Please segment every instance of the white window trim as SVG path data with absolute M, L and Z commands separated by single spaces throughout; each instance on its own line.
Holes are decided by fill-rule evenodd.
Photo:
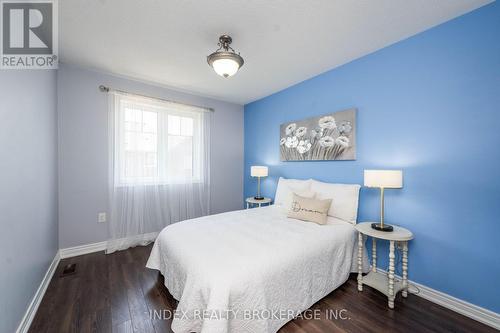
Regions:
M 196 107 L 170 101 L 158 100 L 148 97 L 126 93 L 117 92 L 113 92 L 118 98 L 118 106 L 115 105 L 114 126 L 115 133 L 113 141 L 113 147 L 115 158 L 115 163 L 113 175 L 115 187 L 152 186 L 171 186 L 189 184 L 201 184 L 205 183 L 203 170 L 194 170 L 195 161 L 194 163 L 195 156 L 193 156 L 193 172 L 198 173 L 188 182 L 183 182 L 172 180 L 168 180 L 166 174 L 155 177 L 137 177 L 137 180 L 132 179 L 133 177 L 125 177 L 122 173 L 121 165 L 119 165 L 121 157 L 124 155 L 123 141 L 125 130 L 124 109 L 123 102 L 141 106 L 143 111 L 158 112 L 158 130 L 160 127 L 160 118 L 168 117 L 170 115 L 193 119 L 193 141 L 196 136 L 195 133 L 200 134 L 200 128 L 195 129 L 201 125 L 200 113 L 213 111 L 207 108 Z M 157 165 L 167 164 L 167 154 L 164 147 L 162 154 L 158 141 L 157 146 Z M 164 123 L 161 131 L 157 130 L 157 140 L 160 141 L 160 135 L 165 135 L 165 144 L 168 144 L 168 122 L 163 118 Z M 200 153 L 198 164 L 200 165 L 203 158 Z M 159 174 L 161 169 L 158 167 Z M 201 136 L 198 140 L 202 140 Z

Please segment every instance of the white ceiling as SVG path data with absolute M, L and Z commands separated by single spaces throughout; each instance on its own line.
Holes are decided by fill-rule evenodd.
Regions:
M 490 0 L 261 0 L 213 0 L 209 1 L 165 0 L 61 0 L 59 4 L 60 60 L 65 63 L 74 64 L 142 80 L 227 101 L 244 104 L 268 95 L 403 39 L 491 2 Z M 244 58 L 245 64 L 235 76 L 227 79 L 218 76 L 206 63 L 206 56 L 215 50 L 219 35 L 227 33 L 233 37 L 233 46 Z

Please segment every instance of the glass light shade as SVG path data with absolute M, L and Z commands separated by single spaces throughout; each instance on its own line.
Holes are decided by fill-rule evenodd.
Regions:
M 369 187 L 392 188 L 403 188 L 403 176 L 401 170 L 364 170 L 364 186 Z
M 214 61 L 212 65 L 215 72 L 219 75 L 225 77 L 229 77 L 235 75 L 238 70 L 240 66 L 239 65 L 235 60 L 231 59 L 219 59 Z
M 267 177 L 268 175 L 268 167 L 264 166 L 251 166 L 251 176 L 254 177 Z

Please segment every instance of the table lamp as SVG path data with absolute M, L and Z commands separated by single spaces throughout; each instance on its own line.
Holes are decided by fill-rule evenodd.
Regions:
M 371 227 L 376 230 L 390 232 L 388 231 L 393 231 L 393 227 L 390 225 L 384 224 L 384 189 L 389 188 L 394 189 L 403 187 L 403 176 L 401 170 L 364 170 L 364 186 L 369 187 L 373 187 L 380 188 L 381 194 L 380 204 L 381 208 L 380 215 L 380 223 L 372 223 Z
M 257 177 L 258 179 L 258 192 L 257 196 L 254 197 L 255 200 L 262 200 L 265 198 L 261 196 L 260 191 L 260 178 L 263 177 L 267 177 L 268 175 L 268 167 L 266 166 L 251 166 L 251 176 L 253 177 Z

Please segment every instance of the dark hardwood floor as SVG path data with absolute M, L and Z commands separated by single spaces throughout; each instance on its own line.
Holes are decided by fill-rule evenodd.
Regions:
M 173 310 L 176 306 L 176 302 L 163 285 L 161 276 L 155 271 L 144 268 L 152 246 L 135 248 L 108 255 L 97 253 L 66 259 L 61 261 L 44 297 L 29 332 L 146 332 L 172 332 L 169 320 L 150 319 L 150 310 Z M 355 276 L 353 274 L 346 283 L 313 306 L 321 315 L 321 319 L 295 319 L 281 328 L 280 333 L 351 332 L 498 332 L 492 328 L 413 295 L 403 300 L 398 294 L 394 310 L 388 309 L 386 297 L 366 285 L 362 293 L 357 292 Z M 76 274 L 61 277 L 64 266 L 71 263 L 76 263 Z

